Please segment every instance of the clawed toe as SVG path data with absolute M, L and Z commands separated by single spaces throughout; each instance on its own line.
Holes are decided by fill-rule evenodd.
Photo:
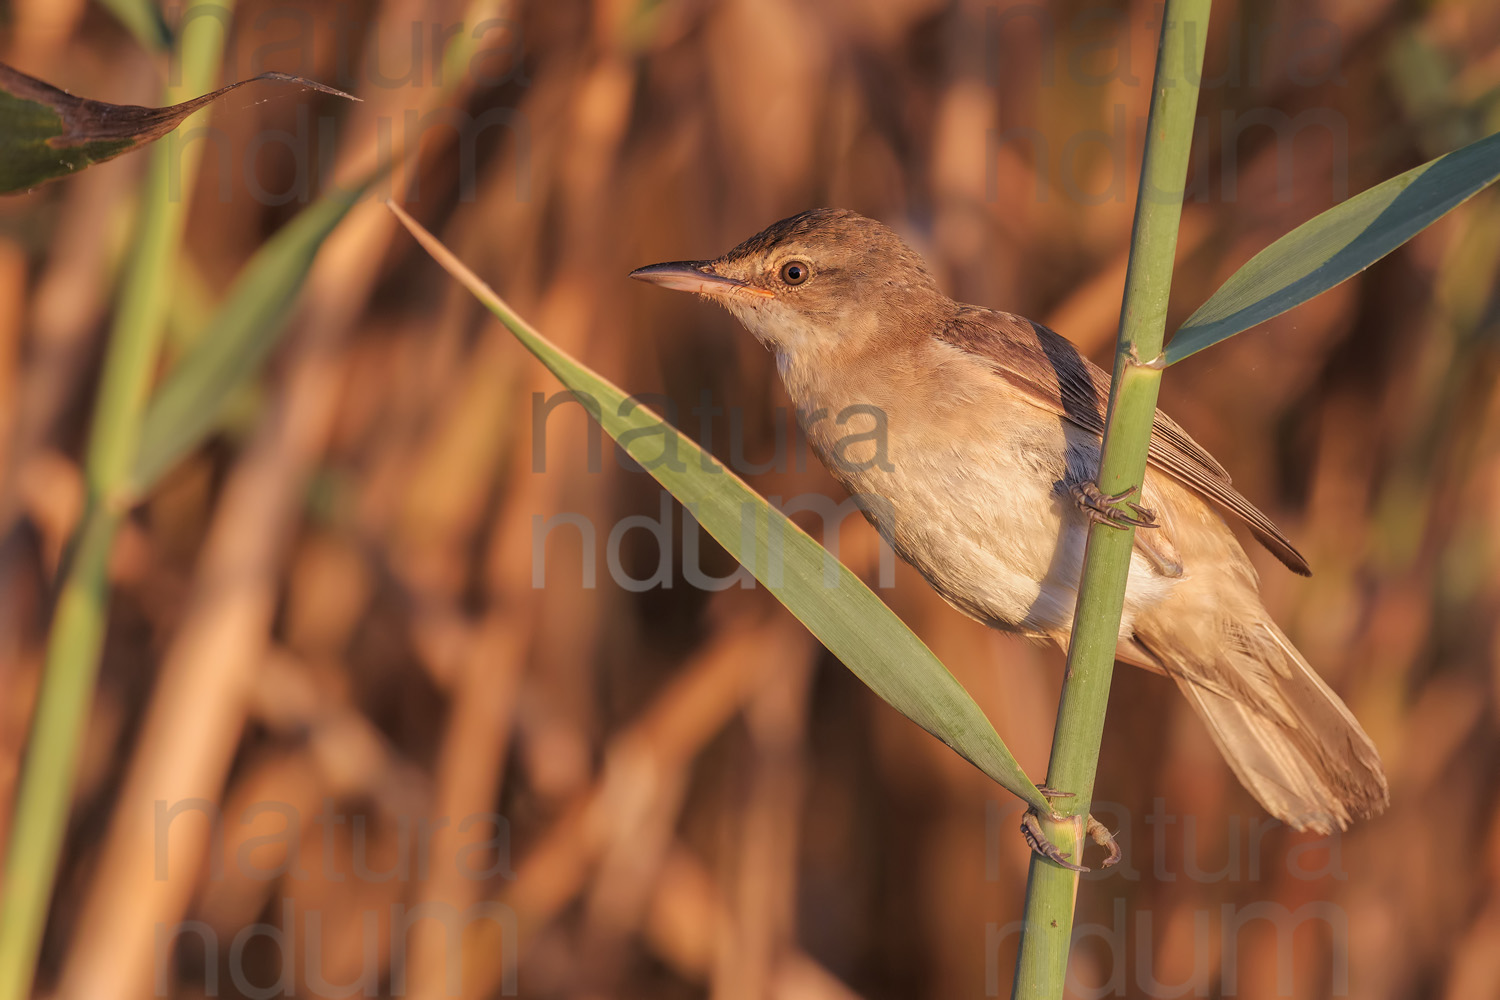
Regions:
M 1128 502 L 1127 498 L 1137 491 L 1134 487 L 1113 495 L 1106 494 L 1092 481 L 1084 481 L 1070 485 L 1069 491 L 1075 502 L 1090 521 L 1121 528 L 1129 527 L 1146 528 L 1158 527 L 1154 510 L 1135 502 Z M 1115 505 L 1125 502 L 1129 512 Z
M 1021 824 L 1021 831 L 1033 853 L 1043 856 L 1060 867 L 1079 873 L 1088 872 L 1088 868 L 1068 862 L 1070 854 L 1062 851 L 1047 839 L 1034 812 L 1028 811 L 1023 817 Z
M 1024 814 L 1021 824 L 1021 832 L 1031 850 L 1062 868 L 1081 873 L 1089 871 L 1087 867 L 1070 862 L 1071 854 L 1060 849 L 1048 839 L 1040 824 L 1037 811 L 1032 808 Z M 1122 860 L 1122 849 L 1110 830 L 1090 814 L 1086 821 L 1086 833 L 1093 842 L 1107 850 L 1108 854 L 1100 867 L 1108 869 Z M 1060 798 L 1072 798 L 1074 794 L 1039 785 L 1038 790 L 1049 799 Z
M 1122 859 L 1122 851 L 1116 839 L 1104 824 L 1090 815 L 1087 824 L 1087 833 L 1094 842 L 1108 850 L 1108 855 L 1102 863 L 1101 868 L 1110 868 Z

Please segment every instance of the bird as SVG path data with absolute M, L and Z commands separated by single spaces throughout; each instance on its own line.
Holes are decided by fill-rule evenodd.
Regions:
M 780 220 L 713 260 L 675 261 L 637 268 L 629 276 L 669 289 L 692 292 L 725 308 L 771 353 L 811 448 L 884 539 L 958 611 L 998 630 L 1068 646 L 1090 522 L 1136 527 L 1116 659 L 1171 678 L 1197 714 L 1240 782 L 1267 811 L 1293 828 L 1325 834 L 1381 812 L 1389 802 L 1388 785 L 1377 750 L 1354 716 L 1273 621 L 1260 598 L 1258 575 L 1224 515 L 1235 517 L 1290 570 L 1308 576 L 1308 564 L 1284 533 L 1233 486 L 1228 471 L 1171 418 L 1156 411 L 1139 503 L 1100 494 L 1097 479 L 1111 378 L 1056 332 L 1016 314 L 955 301 L 944 293 L 922 258 L 885 224 L 844 209 L 815 209 Z

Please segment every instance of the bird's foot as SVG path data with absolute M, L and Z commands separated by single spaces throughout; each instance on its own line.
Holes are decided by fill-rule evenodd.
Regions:
M 1112 832 L 1101 822 L 1090 815 L 1087 821 L 1087 834 L 1096 844 L 1108 850 L 1108 855 L 1102 863 L 1100 868 L 1108 868 L 1118 863 L 1122 857 L 1122 850 Z
M 1021 832 L 1032 852 L 1045 857 L 1057 866 L 1079 873 L 1087 872 L 1089 868 L 1071 863 L 1067 859 L 1072 855 L 1062 851 L 1046 837 L 1034 808 L 1023 815 L 1021 826 Z
M 1042 828 L 1037 810 L 1033 808 L 1024 815 L 1021 824 L 1021 832 L 1031 850 L 1065 869 L 1081 873 L 1089 871 L 1087 867 L 1071 863 L 1069 852 L 1062 851 L 1048 839 Z M 1086 821 L 1086 834 L 1098 845 L 1106 848 L 1109 852 L 1101 867 L 1108 868 L 1119 862 L 1122 856 L 1122 851 L 1112 833 L 1099 821 L 1089 814 Z M 1073 797 L 1073 793 L 1064 792 L 1038 785 L 1038 790 L 1049 799 Z
M 1069 485 L 1069 491 L 1075 502 L 1090 521 L 1119 528 L 1133 527 L 1142 528 L 1159 527 L 1154 511 L 1134 502 L 1126 502 L 1129 512 L 1117 506 L 1137 491 L 1134 487 L 1114 495 L 1105 494 L 1093 481 L 1086 480 Z

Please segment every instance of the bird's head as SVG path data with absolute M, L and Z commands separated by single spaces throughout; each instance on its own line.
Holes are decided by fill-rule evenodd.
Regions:
M 757 339 L 786 359 L 869 349 L 880 340 L 920 328 L 926 313 L 946 301 L 920 257 L 885 225 L 847 210 L 818 209 L 783 219 L 715 259 L 655 264 L 632 271 L 631 277 L 673 289 L 694 292 L 723 305 L 741 321 Z

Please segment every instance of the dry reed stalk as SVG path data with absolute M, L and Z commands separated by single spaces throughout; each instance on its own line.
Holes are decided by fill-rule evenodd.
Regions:
M 736 823 L 737 848 L 730 876 L 731 909 L 718 936 L 711 993 L 718 1000 L 753 1000 L 773 994 L 777 972 L 794 949 L 798 843 L 805 786 L 803 756 L 813 664 L 811 660 L 787 665 L 779 684 L 763 686 L 752 695 L 744 710 L 753 748 L 746 797 Z
M 504 888 L 499 900 L 517 913 L 520 941 L 507 942 L 493 925 L 483 923 L 464 944 L 465 981 L 481 995 L 499 986 L 506 971 L 502 960 L 524 955 L 531 940 L 586 888 L 592 870 L 613 837 L 612 803 L 633 801 L 632 784 L 660 781 L 660 775 L 680 772 L 692 758 L 739 711 L 756 687 L 780 680 L 767 664 L 795 662 L 808 655 L 808 639 L 796 625 L 779 620 L 752 627 L 735 624 L 718 635 L 683 668 L 635 722 L 613 738 L 607 756 L 613 763 L 599 784 L 573 801 L 516 870 L 516 879 Z

